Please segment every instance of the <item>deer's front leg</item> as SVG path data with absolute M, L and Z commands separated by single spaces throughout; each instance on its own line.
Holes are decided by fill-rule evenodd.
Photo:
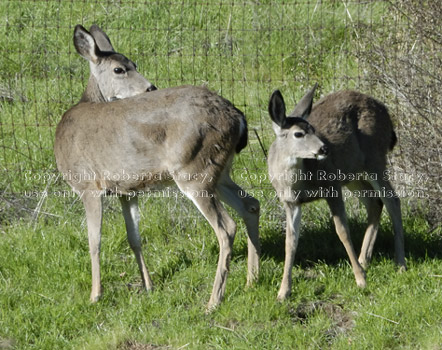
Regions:
M 283 277 L 280 289 L 278 293 L 277 299 L 281 301 L 286 299 L 290 296 L 291 292 L 292 280 L 292 271 L 295 255 L 296 250 L 299 238 L 299 232 L 301 217 L 301 206 L 286 202 L 284 204 L 286 212 L 286 219 L 287 223 L 286 228 L 285 253 L 285 259 Z

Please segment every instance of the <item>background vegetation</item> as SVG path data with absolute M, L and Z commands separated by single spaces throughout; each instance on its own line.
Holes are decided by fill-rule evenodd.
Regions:
M 2 0 L 0 8 L 0 349 L 291 349 L 295 348 L 368 349 L 442 349 L 442 324 L 440 196 L 441 69 L 440 6 L 434 1 L 218 1 L 186 0 L 182 1 Z M 116 49 L 137 62 L 141 73 L 160 88 L 183 84 L 205 84 L 233 102 L 248 116 L 251 142 L 234 163 L 234 179 L 261 200 L 262 276 L 255 287 L 245 290 L 246 266 L 246 241 L 243 225 L 239 226 L 225 301 L 215 313 L 203 315 L 216 268 L 218 246 L 213 232 L 189 201 L 178 198 L 144 198 L 141 202 L 143 247 L 157 290 L 148 296 L 139 292 L 140 282 L 136 265 L 126 241 L 118 201 L 107 198 L 102 250 L 104 298 L 97 305 L 89 305 L 90 267 L 83 207 L 57 176 L 52 149 L 56 124 L 65 110 L 78 101 L 89 76 L 88 64 L 77 55 L 71 41 L 75 24 L 99 24 L 108 33 Z M 265 151 L 273 140 L 267 109 L 268 99 L 273 89 L 280 88 L 291 107 L 315 81 L 320 83 L 317 97 L 342 88 L 354 88 L 377 97 L 389 106 L 400 141 L 389 161 L 402 200 L 409 271 L 399 275 L 392 261 L 393 243 L 389 218 L 383 217 L 374 260 L 368 272 L 368 289 L 357 290 L 344 250 L 335 234 L 325 203 L 309 204 L 304 212 L 301 241 L 297 252 L 292 298 L 283 304 L 275 302 L 283 268 L 283 214 L 266 177 Z M 365 226 L 365 213 L 356 202 L 348 201 L 354 244 L 359 248 Z

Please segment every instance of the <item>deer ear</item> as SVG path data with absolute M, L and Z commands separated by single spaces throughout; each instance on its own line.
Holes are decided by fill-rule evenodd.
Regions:
M 316 83 L 309 92 L 306 93 L 296 106 L 294 110 L 291 115 L 291 116 L 296 117 L 306 118 L 310 115 L 312 107 L 314 94 L 318 84 Z
M 82 57 L 92 62 L 96 63 L 99 58 L 100 50 L 97 45 L 92 35 L 81 25 L 77 25 L 74 30 L 74 44 L 77 51 Z
M 286 120 L 286 112 L 285 103 L 282 95 L 279 90 L 275 90 L 272 94 L 270 99 L 268 108 L 270 116 L 274 124 L 273 127 L 276 133 L 282 128 Z
M 115 52 L 110 40 L 106 33 L 99 27 L 95 24 L 94 24 L 90 27 L 89 31 L 90 33 L 93 37 L 100 50 L 100 51 Z

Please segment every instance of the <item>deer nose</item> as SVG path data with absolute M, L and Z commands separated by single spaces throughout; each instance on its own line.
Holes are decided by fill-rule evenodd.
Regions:
M 146 89 L 146 92 L 151 92 L 157 90 L 156 85 L 155 87 L 152 83 L 152 85 Z
M 328 155 L 329 151 L 328 147 L 325 145 L 321 147 L 318 153 L 319 155 L 323 155 L 324 156 Z

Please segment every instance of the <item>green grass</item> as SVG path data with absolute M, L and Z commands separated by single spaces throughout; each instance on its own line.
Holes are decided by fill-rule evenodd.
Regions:
M 0 90 L 9 90 L 14 102 L 0 101 L 1 117 L 0 165 L 7 173 L 0 181 L 13 187 L 14 192 L 20 191 L 22 181 L 15 176 L 16 172 L 25 172 L 31 168 L 40 172 L 55 169 L 52 151 L 55 127 L 63 113 L 78 100 L 89 73 L 87 63 L 76 53 L 72 43 L 73 28 L 78 22 L 88 27 L 93 23 L 101 25 L 109 35 L 116 49 L 137 62 L 141 73 L 160 88 L 183 84 L 205 84 L 229 99 L 246 113 L 251 127 L 257 130 L 267 148 L 273 137 L 267 112 L 268 98 L 274 89 L 281 88 L 291 109 L 305 91 L 316 82 L 320 82 L 319 93 L 360 85 L 361 80 L 354 51 L 357 37 L 351 25 L 353 18 L 368 26 L 382 10 L 383 6 L 375 3 L 370 6 L 351 4 L 349 9 L 337 2 L 325 2 L 319 5 L 313 2 L 296 3 L 279 1 L 249 2 L 245 3 L 186 1 L 176 3 L 135 1 L 125 2 L 109 1 L 105 3 L 94 1 L 71 2 L 67 1 L 4 1 L 0 2 L 0 48 L 3 53 L 0 59 Z M 251 145 L 258 154 L 260 149 L 252 132 Z
M 320 82 L 319 94 L 348 87 L 366 91 L 371 83 L 356 59 L 358 47 L 358 30 L 383 25 L 385 6 L 382 2 L 306 1 L 171 1 L 4 1 L 0 3 L 0 94 L 0 270 L 0 349 L 126 349 L 130 343 L 138 344 L 138 348 L 191 349 L 442 349 L 441 231 L 432 227 L 402 200 L 409 271 L 399 275 L 393 262 L 393 241 L 389 219 L 384 215 L 365 291 L 357 288 L 343 247 L 336 236 L 325 203 L 309 204 L 304 211 L 302 234 L 295 262 L 292 296 L 286 303 L 275 302 L 282 275 L 284 254 L 283 213 L 272 193 L 266 175 L 266 162 L 254 129 L 266 149 L 274 139 L 266 107 L 273 89 L 280 88 L 290 109 L 313 82 Z M 218 245 L 212 230 L 188 200 L 171 198 L 142 198 L 141 206 L 144 255 L 157 290 L 147 295 L 139 291 L 140 279 L 133 255 L 127 243 L 118 200 L 106 199 L 102 251 L 103 300 L 93 305 L 89 304 L 90 266 L 83 207 L 57 176 L 52 149 L 55 127 L 64 112 L 79 99 L 89 74 L 87 64 L 75 51 L 72 44 L 73 27 L 78 23 L 101 25 L 109 35 L 116 49 L 137 62 L 140 72 L 160 88 L 182 84 L 205 84 L 232 101 L 246 113 L 250 128 L 250 144 L 235 161 L 232 177 L 261 201 L 262 272 L 255 286 L 246 289 L 247 252 L 244 225 L 239 225 L 224 303 L 213 313 L 205 316 L 204 309 L 210 294 L 216 267 Z M 358 205 L 349 200 L 352 237 L 356 248 L 361 246 L 365 215 Z
M 368 273 L 368 287 L 364 291 L 357 288 L 343 249 L 329 252 L 320 246 L 332 244 L 339 249 L 329 224 L 325 222 L 321 231 L 311 231 L 305 227 L 295 267 L 292 297 L 285 303 L 275 302 L 282 273 L 282 237 L 274 230 L 263 230 L 263 247 L 262 272 L 259 282 L 252 288 L 245 289 L 246 262 L 245 255 L 245 239 L 242 229 L 237 238 L 224 303 L 210 315 L 204 314 L 214 276 L 218 249 L 215 237 L 201 220 L 193 220 L 194 211 L 179 223 L 168 220 L 168 215 L 148 205 L 142 207 L 144 251 L 157 290 L 147 295 L 139 291 L 140 280 L 134 259 L 125 239 L 122 219 L 109 207 L 103 235 L 102 264 L 104 295 L 99 303 L 90 306 L 88 299 L 90 284 L 90 266 L 85 228 L 76 212 L 67 215 L 61 220 L 40 220 L 35 224 L 23 223 L 7 227 L 0 240 L 0 338 L 15 340 L 18 349 L 116 349 L 128 340 L 177 348 L 187 344 L 190 349 L 254 349 L 330 348 L 337 349 L 419 348 L 426 349 L 438 348 L 442 330 L 441 260 L 418 254 L 409 245 L 408 272 L 399 274 L 387 251 L 377 246 L 377 255 Z M 431 247 L 435 242 L 421 243 L 432 254 L 436 253 Z M 389 234 L 381 235 L 378 243 L 393 239 Z M 280 251 L 274 250 L 275 240 L 279 241 Z M 308 254 L 316 248 L 320 253 Z

